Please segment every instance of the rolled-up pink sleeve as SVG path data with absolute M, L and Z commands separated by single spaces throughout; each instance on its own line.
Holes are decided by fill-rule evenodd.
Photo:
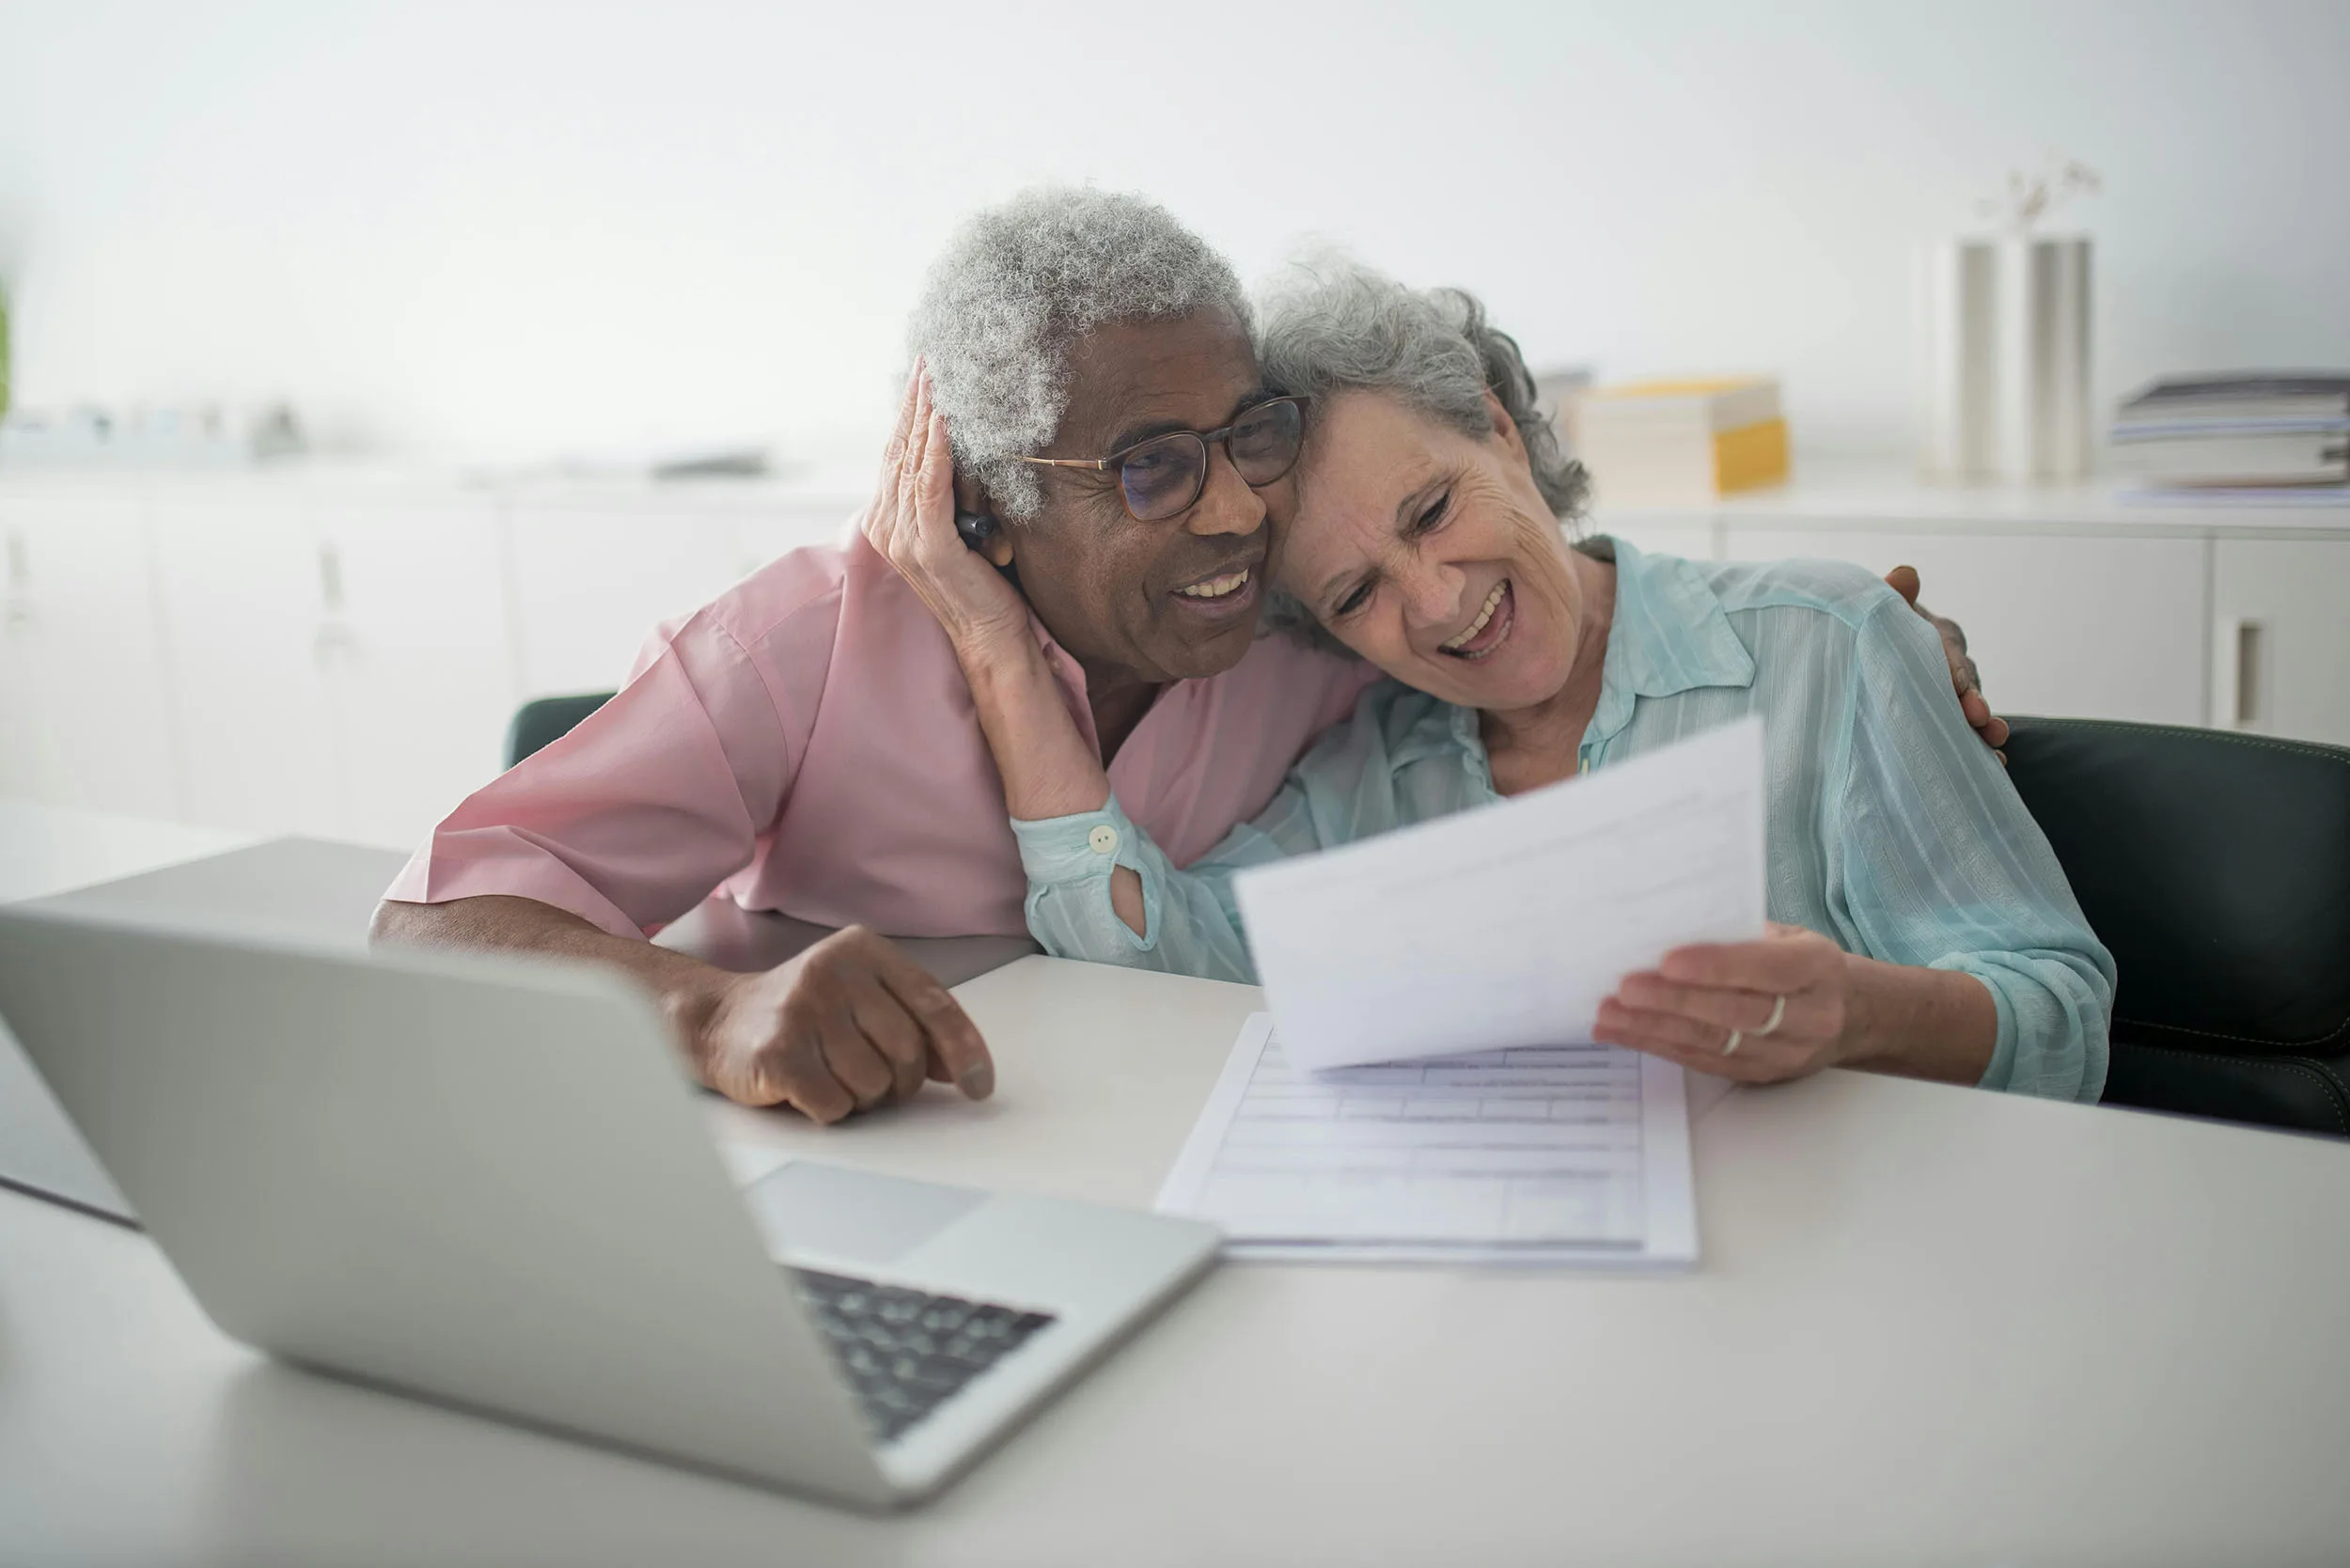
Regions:
M 385 895 L 393 901 L 432 903 L 488 894 L 522 896 L 568 911 L 618 936 L 645 937 L 687 912 L 749 862 L 788 795 L 793 765 L 776 694 L 733 635 L 706 611 L 649 643 L 636 671 L 618 695 L 567 734 L 467 797 L 415 853 Z

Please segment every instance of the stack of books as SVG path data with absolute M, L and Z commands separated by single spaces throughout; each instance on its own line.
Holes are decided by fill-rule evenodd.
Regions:
M 1574 449 L 1592 475 L 1596 502 L 1607 508 L 1710 501 L 1732 493 L 1783 481 L 1789 473 L 1788 435 L 1776 380 L 1755 378 L 1698 381 L 1659 381 L 1594 387 L 1574 398 L 1572 421 Z
M 2157 382 L 2123 404 L 2110 438 L 2114 467 L 2126 482 L 2124 498 L 2262 505 L 2350 503 L 2350 375 L 2295 372 L 2173 378 Z

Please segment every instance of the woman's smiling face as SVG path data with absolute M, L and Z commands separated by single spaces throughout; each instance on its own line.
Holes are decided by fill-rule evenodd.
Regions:
M 1341 641 L 1396 679 L 1460 705 L 1502 712 L 1531 707 L 1559 693 L 1573 670 L 1587 613 L 1584 581 L 1553 513 L 1535 486 L 1523 441 L 1499 401 L 1487 395 L 1490 428 L 1473 435 L 1380 392 L 1349 390 L 1318 401 L 1296 480 L 1294 518 L 1285 532 L 1281 584 Z

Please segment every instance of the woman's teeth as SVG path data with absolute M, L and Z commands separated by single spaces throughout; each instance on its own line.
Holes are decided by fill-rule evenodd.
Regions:
M 1440 646 L 1441 651 L 1455 652 L 1474 639 L 1488 624 L 1507 593 L 1509 587 L 1508 579 L 1504 579 L 1494 588 L 1472 623 L 1461 633 Z
M 1180 588 L 1176 590 L 1179 594 L 1198 599 L 1220 599 L 1237 591 L 1248 583 L 1250 576 L 1250 569 L 1244 569 L 1240 572 Z

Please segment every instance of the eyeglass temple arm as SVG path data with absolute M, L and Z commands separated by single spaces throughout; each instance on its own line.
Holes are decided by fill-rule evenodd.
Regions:
M 1124 453 L 1099 460 L 1059 460 L 1031 456 L 1014 456 L 1010 460 L 1033 464 L 1082 468 L 1099 471 L 1105 470 L 1123 460 Z

